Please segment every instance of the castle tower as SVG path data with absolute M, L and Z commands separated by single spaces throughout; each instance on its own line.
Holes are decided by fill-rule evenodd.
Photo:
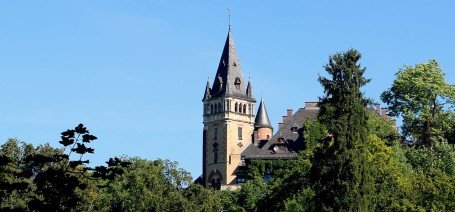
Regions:
M 262 98 L 258 109 L 258 110 L 256 114 L 255 123 L 254 128 L 255 126 L 254 133 L 254 145 L 258 145 L 259 141 L 264 140 L 269 140 L 273 135 L 273 128 L 270 122 L 265 105 L 265 104 Z
M 213 187 L 217 189 L 223 189 L 236 186 L 236 170 L 241 160 L 241 154 L 250 143 L 251 145 L 254 126 L 254 117 L 253 113 L 255 100 L 252 94 L 252 87 L 250 82 L 246 83 L 241 68 L 230 29 L 229 30 L 216 74 L 212 86 L 207 82 L 203 100 L 203 122 L 204 126 L 203 133 L 203 172 L 202 179 L 205 187 Z

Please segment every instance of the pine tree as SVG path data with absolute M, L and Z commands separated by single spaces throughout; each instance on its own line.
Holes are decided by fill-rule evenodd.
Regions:
M 324 89 L 324 96 L 320 98 L 320 111 L 318 117 L 319 121 L 327 126 L 329 134 L 322 142 L 321 148 L 317 149 L 313 159 L 313 164 L 311 176 L 316 194 L 315 201 L 318 210 L 370 210 L 370 192 L 373 191 L 373 183 L 368 166 L 365 162 L 367 153 L 363 144 L 367 136 L 367 115 L 365 108 L 369 101 L 364 96 L 360 89 L 363 86 L 367 84 L 370 80 L 362 77 L 366 69 L 361 67 L 358 63 L 362 55 L 357 51 L 353 49 L 346 52 L 333 55 L 329 57 L 329 62 L 325 67 L 326 72 L 329 74 L 330 78 L 319 77 L 319 81 L 322 85 Z

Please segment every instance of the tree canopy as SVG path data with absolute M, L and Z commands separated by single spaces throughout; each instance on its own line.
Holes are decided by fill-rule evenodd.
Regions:
M 454 123 L 455 85 L 448 83 L 445 79 L 444 74 L 437 61 L 431 59 L 428 63 L 424 63 L 413 66 L 406 66 L 397 73 L 391 88 L 382 93 L 381 98 L 387 104 L 391 115 L 396 116 L 401 115 L 403 118 L 403 134 L 408 140 L 408 142 L 416 142 L 417 144 L 432 148 L 435 142 L 445 139 L 452 139 Z

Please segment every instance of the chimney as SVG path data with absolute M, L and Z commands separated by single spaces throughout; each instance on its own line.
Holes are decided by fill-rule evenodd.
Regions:
M 258 136 L 258 132 L 255 130 L 253 134 L 253 144 L 254 146 L 258 146 L 259 145 Z
M 318 107 L 318 102 L 305 102 L 305 109 L 314 109 Z
M 277 130 L 281 131 L 284 125 L 283 123 L 278 123 L 278 124 L 279 129 Z
M 381 112 L 381 114 L 379 115 L 384 116 L 388 116 L 388 109 L 386 108 L 380 108 Z
M 292 117 L 293 113 L 293 110 L 291 109 L 287 109 L 287 117 L 290 117 L 288 118 Z
M 377 102 L 373 104 L 375 104 L 375 111 L 380 115 L 382 115 L 381 111 L 382 113 L 381 109 L 380 104 L 381 103 Z

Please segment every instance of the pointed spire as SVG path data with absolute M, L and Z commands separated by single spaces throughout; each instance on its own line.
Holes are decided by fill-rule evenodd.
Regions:
M 210 98 L 211 97 L 210 95 L 211 91 L 209 79 L 208 78 L 206 86 L 203 100 L 206 100 Z
M 237 54 L 235 45 L 233 40 L 231 31 L 229 26 L 228 33 L 222 54 L 220 60 L 218 68 L 213 84 L 211 92 L 211 97 L 230 96 L 254 101 L 254 98 L 247 95 L 247 87 L 246 82 L 244 79 L 243 74 Z
M 273 128 L 270 123 L 269 119 L 263 99 L 262 98 L 256 115 L 255 122 L 255 128 L 268 128 L 273 129 Z
M 249 79 L 246 91 L 247 97 L 253 98 L 252 97 L 252 87 L 250 79 Z

